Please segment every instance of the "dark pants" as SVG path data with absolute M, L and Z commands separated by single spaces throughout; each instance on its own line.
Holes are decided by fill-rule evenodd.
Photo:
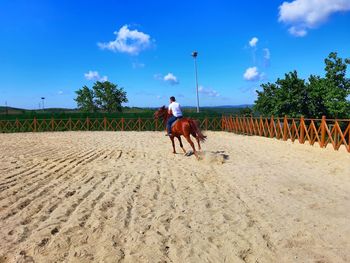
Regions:
M 177 117 L 173 116 L 172 116 L 168 119 L 167 124 L 167 131 L 169 135 L 171 132 L 171 127 L 174 122 L 178 119 L 182 118 L 182 116 Z

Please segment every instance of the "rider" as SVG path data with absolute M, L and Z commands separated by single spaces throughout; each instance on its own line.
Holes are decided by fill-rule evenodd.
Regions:
M 181 108 L 179 103 L 177 103 L 174 96 L 171 96 L 170 99 L 170 103 L 168 109 L 168 114 L 171 115 L 168 120 L 167 123 L 167 132 L 168 132 L 166 136 L 171 136 L 171 125 L 178 119 L 182 118 L 182 113 Z

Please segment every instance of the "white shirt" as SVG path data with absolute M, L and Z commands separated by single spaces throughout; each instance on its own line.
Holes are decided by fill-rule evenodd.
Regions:
M 168 110 L 171 110 L 173 115 L 176 117 L 178 117 L 182 116 L 182 112 L 180 106 L 180 104 L 176 102 L 172 102 L 169 106 Z

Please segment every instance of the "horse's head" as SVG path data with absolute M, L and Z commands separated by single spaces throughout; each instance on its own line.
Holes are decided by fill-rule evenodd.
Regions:
M 165 106 L 164 105 L 158 109 L 154 114 L 154 118 L 157 119 L 162 118 L 160 119 L 165 119 L 165 118 L 167 114 L 167 110 Z

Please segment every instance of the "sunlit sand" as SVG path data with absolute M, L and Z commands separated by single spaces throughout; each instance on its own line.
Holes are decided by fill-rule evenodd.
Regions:
M 251 137 L 222 132 L 205 132 L 209 139 L 203 145 L 199 161 L 193 156 L 185 157 L 177 144 L 178 154 L 173 155 L 170 140 L 161 132 L 59 132 L 51 133 L 0 134 L 0 262 L 97 262 L 350 262 L 350 155 L 345 151 L 337 151 L 260 137 Z M 184 143 L 186 150 L 190 150 L 189 144 Z

